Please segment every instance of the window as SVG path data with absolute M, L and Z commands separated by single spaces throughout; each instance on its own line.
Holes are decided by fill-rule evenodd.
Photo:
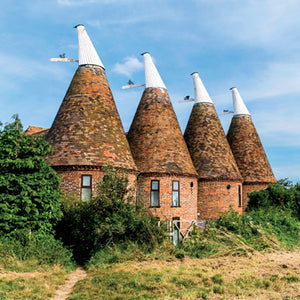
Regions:
M 178 246 L 180 239 L 180 218 L 173 218 L 173 225 L 174 229 L 173 234 L 173 242 L 175 246 Z
M 239 207 L 243 206 L 242 205 L 241 192 L 241 187 L 239 184 L 238 189 L 238 195 Z
M 157 180 L 152 180 L 151 183 L 151 201 L 150 206 L 153 207 L 159 207 L 159 181 Z
M 90 175 L 82 175 L 81 182 L 81 200 L 83 201 L 87 201 L 91 199 L 92 191 L 92 176 Z
M 172 181 L 172 206 L 180 206 L 179 203 L 179 181 Z

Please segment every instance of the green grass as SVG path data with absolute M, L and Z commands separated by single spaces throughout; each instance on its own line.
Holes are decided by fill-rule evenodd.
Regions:
M 60 267 L 56 266 L 51 270 L 43 272 L 19 273 L 13 273 L 2 270 L 1 269 L 1 273 L 5 276 L 0 277 L 0 299 L 42 299 L 40 300 L 48 299 L 54 296 L 55 292 L 59 285 L 65 284 L 66 272 Z
M 300 265 L 296 258 L 300 254 L 296 251 L 294 264 L 286 268 L 281 268 L 282 262 L 286 259 L 284 254 L 268 253 L 250 258 L 244 257 L 229 257 L 210 259 L 183 259 L 163 260 L 129 261 L 120 263 L 104 264 L 100 267 L 90 268 L 88 277 L 76 284 L 70 299 L 192 299 L 231 299 L 235 298 L 256 299 L 282 299 L 283 296 L 300 297 L 297 293 L 300 279 Z M 275 255 L 275 259 L 271 258 Z

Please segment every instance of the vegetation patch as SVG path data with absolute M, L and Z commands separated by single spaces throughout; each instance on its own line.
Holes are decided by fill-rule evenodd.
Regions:
M 55 295 L 56 289 L 61 285 L 65 283 L 66 273 L 64 269 L 59 266 L 55 266 L 50 270 L 44 271 L 40 268 L 40 272 L 30 272 L 22 273 L 8 272 L 4 270 L 0 269 L 1 273 L 0 282 L 0 298 L 3 299 L 42 299 L 40 300 L 48 299 Z
M 168 261 L 164 260 L 130 261 L 104 265 L 100 268 L 90 268 L 88 278 L 76 284 L 70 299 L 194 299 L 233 299 L 237 298 L 250 299 L 281 299 L 285 297 L 295 298 L 300 295 L 299 287 L 300 271 L 299 251 L 292 252 L 279 252 L 260 254 L 259 252 L 249 257 L 243 256 L 230 256 L 200 260 L 187 258 L 183 260 L 175 259 Z M 282 264 L 288 260 L 287 268 L 282 268 Z

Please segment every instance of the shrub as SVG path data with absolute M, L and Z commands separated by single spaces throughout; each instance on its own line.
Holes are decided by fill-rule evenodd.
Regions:
M 250 252 L 259 251 L 266 249 L 277 249 L 283 246 L 288 247 L 292 247 L 299 244 L 300 225 L 298 220 L 294 218 L 289 210 L 274 206 L 267 209 L 262 209 L 253 210 L 246 214 L 240 215 L 232 209 L 220 214 L 219 219 L 210 221 L 203 232 L 195 228 L 191 236 L 184 245 L 183 248 L 186 254 L 199 258 L 218 255 L 242 255 Z
M 9 236 L 3 236 L 0 240 L 0 263 L 7 268 L 11 268 L 15 270 L 19 262 L 29 262 L 30 268 L 34 269 L 38 266 L 42 265 L 49 266 L 57 265 L 58 264 L 65 267 L 72 268 L 73 266 L 71 251 L 64 248 L 62 242 L 55 239 L 53 235 L 37 232 L 31 233 L 26 230 L 19 230 L 14 232 Z
M 55 172 L 43 158 L 52 153 L 52 149 L 48 142 L 46 142 L 42 136 L 36 137 L 30 136 L 23 134 L 22 124 L 16 114 L 13 122 L 5 126 L 0 126 L 0 232 L 3 234 L 9 234 L 17 230 L 24 230 L 51 232 L 53 225 L 59 220 L 62 215 L 60 208 L 61 201 L 59 187 L 60 181 Z
M 274 206 L 283 208 L 287 208 L 292 214 L 292 215 L 300 220 L 300 193 L 299 184 L 293 185 L 285 179 L 286 180 L 280 180 L 278 184 L 270 184 L 267 189 L 253 192 L 248 194 L 249 200 L 247 208 L 247 212 L 261 208 L 267 209 L 270 207 Z
M 164 235 L 162 228 L 157 227 L 157 219 L 144 209 L 136 205 L 134 200 L 128 187 L 128 177 L 126 173 L 123 173 L 107 166 L 105 169 L 105 177 L 98 183 L 97 196 L 86 203 L 76 200 L 72 206 L 69 201 L 63 205 L 64 217 L 57 227 L 57 233 L 67 245 L 71 246 L 74 251 L 74 256 L 78 262 L 82 263 L 88 260 L 93 254 L 107 246 L 111 246 L 128 242 L 134 242 L 146 251 L 151 251 L 158 243 L 162 242 Z

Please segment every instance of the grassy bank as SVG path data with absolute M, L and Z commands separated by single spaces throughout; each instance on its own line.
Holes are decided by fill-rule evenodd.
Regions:
M 257 253 L 243 257 L 231 256 L 207 259 L 193 259 L 189 258 L 161 260 L 149 260 L 141 262 L 133 261 L 102 265 L 102 267 L 90 268 L 88 278 L 77 283 L 70 299 L 254 299 L 258 297 L 262 299 L 300 299 L 300 251 L 290 252 Z
M 42 299 L 40 300 L 49 299 L 56 294 L 55 292 L 59 286 L 65 283 L 66 277 L 66 270 L 60 266 L 53 266 L 50 268 L 38 267 L 35 271 L 25 272 L 16 272 L 8 271 L 0 266 L 0 299 Z M 20 263 L 19 266 L 21 268 L 23 267 Z

